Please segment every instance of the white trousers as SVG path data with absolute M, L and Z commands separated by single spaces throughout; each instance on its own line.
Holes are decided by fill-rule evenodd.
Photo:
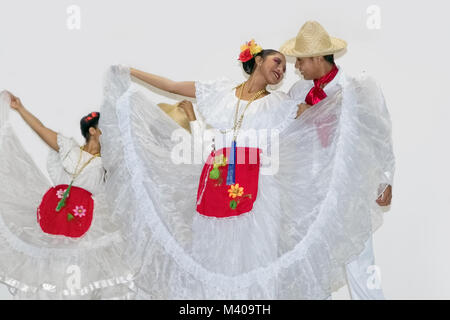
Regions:
M 380 270 L 375 264 L 374 254 L 373 249 L 372 238 L 371 236 L 365 244 L 365 248 L 355 260 L 346 265 L 347 282 L 352 300 L 384 300 L 385 298 L 381 286 L 381 281 Z M 326 300 L 331 300 L 331 294 Z

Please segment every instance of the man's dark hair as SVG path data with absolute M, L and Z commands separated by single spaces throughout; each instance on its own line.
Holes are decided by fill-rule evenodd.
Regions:
M 335 65 L 334 57 L 333 53 L 332 55 L 328 55 L 324 56 L 324 59 L 328 62 L 333 65 Z

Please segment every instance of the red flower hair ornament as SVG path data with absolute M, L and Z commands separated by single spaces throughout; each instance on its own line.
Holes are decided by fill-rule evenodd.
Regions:
M 86 117 L 84 121 L 87 122 L 97 117 L 98 117 L 98 113 L 94 112 L 93 112 L 87 117 Z
M 252 40 L 245 44 L 241 46 L 241 51 L 238 60 L 244 63 L 252 59 L 252 58 L 263 50 L 260 46 L 256 44 L 254 40 L 252 38 Z

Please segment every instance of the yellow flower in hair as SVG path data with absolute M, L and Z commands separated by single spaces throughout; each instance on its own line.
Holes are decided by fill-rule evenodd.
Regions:
M 240 51 L 242 52 L 248 49 L 250 49 L 250 53 L 253 55 L 255 55 L 262 51 L 263 50 L 262 47 L 257 44 L 256 43 L 254 39 L 252 39 L 252 40 L 245 44 L 240 47 Z
M 250 48 L 249 47 L 247 44 L 248 43 L 245 44 L 240 47 L 240 52 L 242 52 Z
M 259 45 L 255 46 L 252 50 L 251 48 L 251 52 L 254 56 L 255 55 L 259 53 L 263 50 L 262 47 L 261 47 Z
M 257 45 L 254 40 L 253 38 L 248 44 L 248 46 L 252 55 L 255 55 L 259 53 L 263 50 L 261 46 Z

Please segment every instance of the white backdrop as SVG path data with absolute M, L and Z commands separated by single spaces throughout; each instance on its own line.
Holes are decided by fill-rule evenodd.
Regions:
M 154 1 L 124 0 L 39 0 L 0 0 L 0 90 L 7 89 L 20 97 L 27 108 L 49 127 L 82 141 L 79 129 L 79 118 L 91 111 L 99 110 L 102 99 L 102 78 L 108 65 L 120 63 L 178 80 L 213 79 L 224 76 L 239 80 L 244 78 L 237 59 L 241 43 L 253 38 L 265 48 L 278 49 L 285 40 L 295 36 L 303 23 L 308 20 L 317 20 L 334 36 L 345 39 L 349 45 L 346 53 L 336 61 L 349 74 L 357 75 L 364 70 L 378 80 L 384 92 L 393 122 L 393 138 L 397 165 L 391 211 L 386 214 L 384 226 L 374 235 L 376 262 L 380 269 L 385 296 L 389 299 L 450 299 L 450 251 L 447 246 L 450 242 L 450 201 L 448 183 L 450 176 L 449 128 L 450 100 L 445 86 L 450 83 L 448 31 L 450 27 L 448 2 L 440 0 L 417 1 L 357 0 L 334 1 L 264 0 L 257 1 L 175 0 Z M 12 120 L 21 141 L 44 172 L 47 148 L 17 115 L 13 113 Z M 291 63 L 281 89 L 287 91 L 298 78 Z M 157 102 L 170 102 L 180 97 L 154 95 Z M 344 288 L 332 296 L 337 299 L 348 299 L 348 291 Z M 5 286 L 0 285 L 0 299 L 12 298 Z

